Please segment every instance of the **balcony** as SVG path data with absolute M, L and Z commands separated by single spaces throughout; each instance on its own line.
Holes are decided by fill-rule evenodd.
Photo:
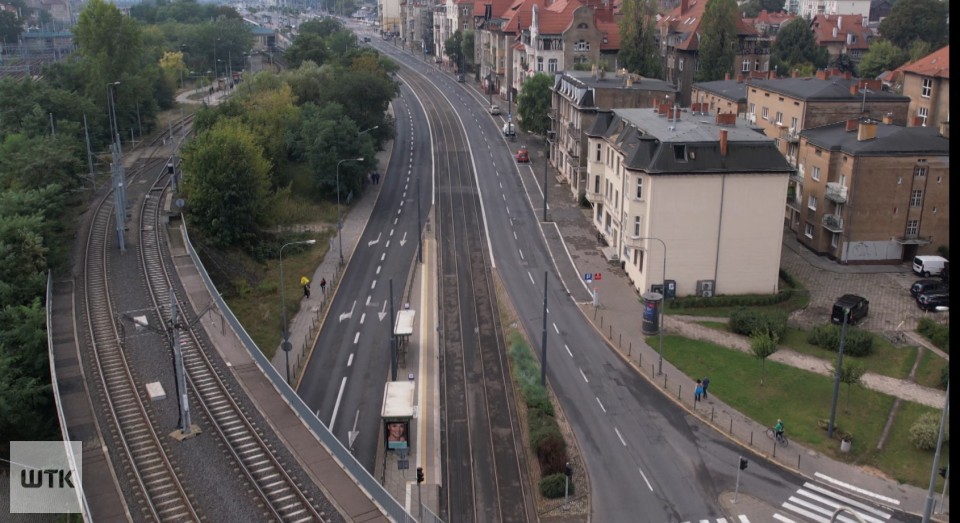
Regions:
M 797 197 L 796 190 L 792 187 L 788 189 L 786 201 L 786 205 L 800 212 L 800 199 Z
M 588 190 L 585 193 L 586 198 L 589 202 L 594 204 L 598 203 L 602 203 L 604 198 L 602 193 L 598 192 L 595 192 Z
M 843 231 L 843 219 L 839 215 L 829 214 L 825 214 L 823 217 L 823 221 L 822 223 L 823 227 L 830 231 L 835 233 L 839 233 Z
M 804 177 L 803 172 L 799 167 L 796 171 L 791 171 L 789 178 L 789 181 L 801 184 L 804 182 Z
M 647 241 L 638 236 L 628 236 L 626 235 L 622 238 L 624 246 L 631 248 L 641 249 L 645 247 L 644 244 Z
M 825 197 L 830 200 L 836 203 L 843 204 L 847 202 L 847 187 L 835 182 L 826 183 Z

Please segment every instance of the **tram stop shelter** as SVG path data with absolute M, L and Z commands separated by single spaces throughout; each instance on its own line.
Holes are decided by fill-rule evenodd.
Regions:
M 406 309 L 398 311 L 394 328 L 394 336 L 396 340 L 397 356 L 399 362 L 405 363 L 405 359 L 406 351 L 409 339 L 413 332 L 415 316 L 415 310 L 411 309 Z
M 381 416 L 384 427 L 384 449 L 389 450 L 401 450 L 404 455 L 409 448 L 410 424 L 414 415 L 415 387 L 415 381 L 390 381 L 385 384 L 382 412 Z

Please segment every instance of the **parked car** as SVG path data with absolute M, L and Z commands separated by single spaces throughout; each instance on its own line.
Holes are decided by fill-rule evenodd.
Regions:
M 457 82 L 462 83 L 465 81 L 464 75 L 462 74 L 458 74 L 456 80 L 457 78 Z
M 916 298 L 921 294 L 931 293 L 941 291 L 949 292 L 949 285 L 941 280 L 933 279 L 919 279 L 910 287 L 910 292 L 913 297 Z
M 516 154 L 516 161 L 519 163 L 529 163 L 529 154 L 527 148 L 521 147 Z
M 490 115 L 500 115 L 501 113 L 500 107 L 496 104 L 491 104 L 493 105 L 490 105 L 488 110 Z
M 516 132 L 514 124 L 511 122 L 506 122 L 503 126 L 502 131 L 505 137 L 511 137 L 516 136 Z
M 848 324 L 853 325 L 858 323 L 867 316 L 869 308 L 869 301 L 865 298 L 861 296 L 850 294 L 845 294 L 836 300 L 832 310 L 831 321 L 836 324 L 843 324 L 843 312 L 845 308 L 849 310 Z
M 949 293 L 938 292 L 940 293 L 934 293 L 920 294 L 917 298 L 917 303 L 920 308 L 925 311 L 936 311 L 938 307 L 949 307 Z
M 913 261 L 913 271 L 920 276 L 927 277 L 936 275 L 940 275 L 948 261 L 944 258 L 939 256 L 916 256 Z

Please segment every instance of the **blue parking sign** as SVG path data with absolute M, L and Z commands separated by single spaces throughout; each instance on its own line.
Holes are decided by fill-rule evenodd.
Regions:
M 593 273 L 585 273 L 584 276 L 584 280 L 588 282 L 592 281 L 593 279 Z

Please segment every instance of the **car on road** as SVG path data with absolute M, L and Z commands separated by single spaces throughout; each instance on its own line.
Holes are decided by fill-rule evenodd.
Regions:
M 936 293 L 920 294 L 917 298 L 917 303 L 919 308 L 925 311 L 936 311 L 938 307 L 949 307 L 949 293 L 939 292 L 935 292 Z
M 848 324 L 853 325 L 858 323 L 867 316 L 869 308 L 869 301 L 864 297 L 852 294 L 845 294 L 836 300 L 833 306 L 831 317 L 832 323 L 839 324 L 843 324 L 844 308 L 849 310 Z
M 519 163 L 529 163 L 529 155 L 528 151 L 526 147 L 521 147 L 516 154 L 516 161 Z
M 496 104 L 491 104 L 493 105 L 490 105 L 488 110 L 490 115 L 500 115 L 501 113 L 500 107 Z
M 913 297 L 916 298 L 920 295 L 940 291 L 945 292 L 949 292 L 949 284 L 937 279 L 919 279 L 910 287 L 910 292 Z
M 363 42 L 370 42 L 371 40 L 372 39 L 368 36 L 364 36 L 363 38 Z
M 465 81 L 464 76 L 463 74 L 458 74 L 457 77 L 457 82 L 462 83 Z

